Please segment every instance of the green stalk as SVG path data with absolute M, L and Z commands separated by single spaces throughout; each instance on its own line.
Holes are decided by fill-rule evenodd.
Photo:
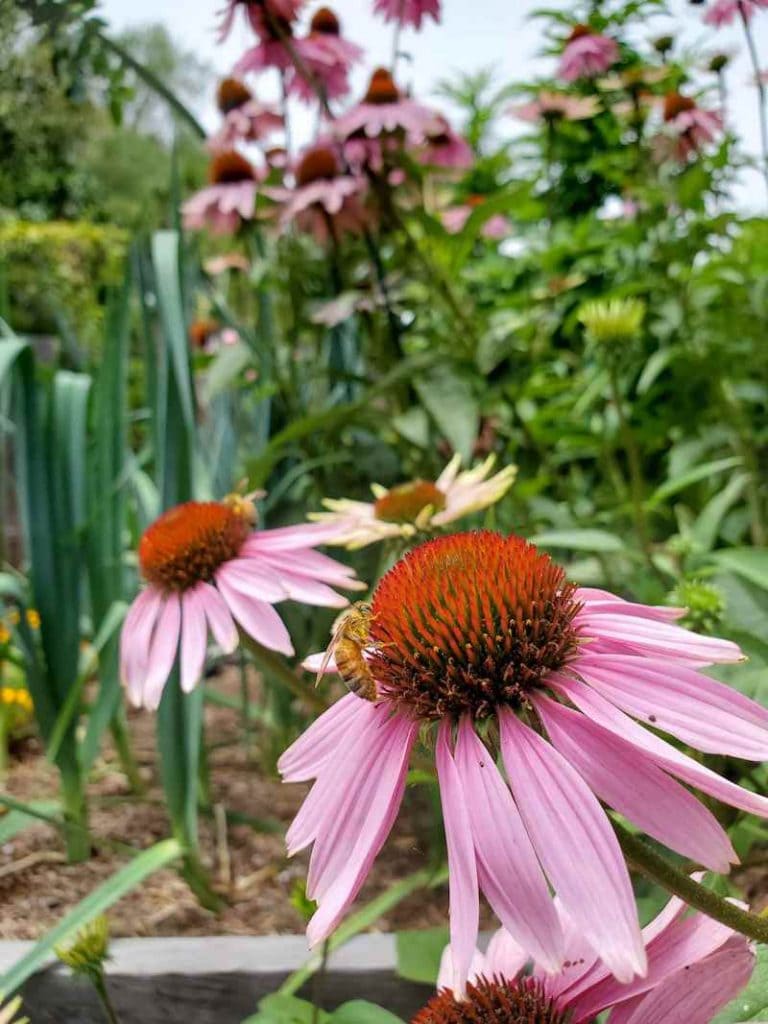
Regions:
M 110 726 L 111 733 L 122 769 L 128 781 L 131 791 L 137 795 L 142 794 L 145 787 L 140 775 L 139 768 L 131 744 L 126 722 L 124 709 L 119 707 L 112 720 Z
M 84 861 L 90 857 L 91 845 L 89 832 L 86 800 L 79 772 L 64 767 L 60 764 L 63 817 L 66 824 L 65 835 L 66 850 L 69 863 L 76 863 Z
M 103 971 L 100 971 L 92 977 L 92 982 L 105 1014 L 108 1024 L 120 1024 L 120 1021 L 109 995 Z
M 701 912 L 751 939 L 763 943 L 768 943 L 768 917 L 749 913 L 696 882 L 673 865 L 664 857 L 659 854 L 643 839 L 632 834 L 623 826 L 613 821 L 613 826 L 624 854 L 629 864 L 648 878 Z
M 241 631 L 241 640 L 251 652 L 255 660 L 266 673 L 283 685 L 298 698 L 309 705 L 315 710 L 321 713 L 327 709 L 327 704 L 321 696 L 312 686 L 302 682 L 277 654 L 264 647 Z

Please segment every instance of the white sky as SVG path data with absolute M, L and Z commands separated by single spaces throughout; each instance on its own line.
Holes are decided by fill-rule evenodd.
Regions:
M 500 81 L 523 81 L 552 67 L 552 62 L 536 57 L 542 41 L 539 25 L 528 20 L 529 13 L 541 4 L 540 0 L 444 0 L 441 27 L 430 21 L 421 33 L 403 32 L 400 49 L 412 54 L 411 64 L 403 63 L 401 80 L 425 99 L 436 81 L 457 70 L 468 71 L 490 66 L 498 70 Z M 112 27 L 120 29 L 152 21 L 164 22 L 181 47 L 196 51 L 221 72 L 227 72 L 251 40 L 240 16 L 228 43 L 219 47 L 215 41 L 216 12 L 225 0 L 102 0 L 101 12 Z M 755 88 L 751 84 L 751 71 L 740 25 L 717 31 L 701 24 L 702 7 L 688 5 L 687 0 L 669 0 L 675 18 L 658 17 L 648 24 L 649 38 L 671 30 L 685 45 L 710 52 L 726 50 L 736 55 L 727 72 L 730 97 L 729 117 L 750 154 L 759 152 L 759 126 Z M 342 22 L 344 34 L 367 50 L 366 68 L 389 62 L 392 49 L 392 27 L 371 15 L 373 0 L 329 0 Z M 760 212 L 765 211 L 765 189 L 756 172 L 746 172 L 739 193 L 739 202 Z M 768 68 L 768 13 L 759 12 L 752 21 L 763 68 Z M 201 96 L 197 113 L 212 126 L 212 97 Z M 294 134 L 306 138 L 311 131 L 311 120 L 302 111 Z M 361 91 L 366 73 L 360 69 L 354 91 Z M 553 0 L 551 6 L 569 7 L 567 0 Z M 318 0 L 313 0 L 306 6 L 309 14 L 319 5 Z

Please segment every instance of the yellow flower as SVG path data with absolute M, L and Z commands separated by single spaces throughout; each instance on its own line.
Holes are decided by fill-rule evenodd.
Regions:
M 25 617 L 28 625 L 31 629 L 35 630 L 39 629 L 41 620 L 39 612 L 35 609 L 28 609 L 25 614 Z
M 11 634 L 7 627 L 0 622 L 0 645 L 6 645 L 10 640 Z

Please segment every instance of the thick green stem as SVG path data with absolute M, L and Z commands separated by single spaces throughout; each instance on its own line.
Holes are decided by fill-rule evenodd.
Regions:
M 126 724 L 125 713 L 121 706 L 113 717 L 110 727 L 113 740 L 123 772 L 127 778 L 131 791 L 138 796 L 143 793 L 145 788 L 140 774 L 139 767 L 132 748 Z
M 119 1018 L 110 998 L 103 972 L 101 972 L 92 978 L 93 984 L 105 1014 L 108 1024 L 120 1024 Z
M 629 864 L 644 875 L 701 912 L 751 939 L 763 943 L 768 943 L 768 917 L 754 914 L 744 910 L 696 882 L 655 851 L 645 840 L 636 836 L 614 821 L 613 825 L 622 849 Z
M 754 74 L 758 95 L 758 110 L 760 125 L 762 171 L 765 182 L 768 188 L 768 97 L 765 84 L 762 78 L 762 71 L 754 37 L 747 12 L 744 3 L 740 1 L 738 6 Z
M 65 832 L 65 839 L 68 863 L 76 863 L 84 861 L 90 857 L 91 849 L 91 843 L 87 821 L 87 806 L 80 778 L 68 773 L 61 773 L 61 786 L 63 809 L 63 815 L 66 827 Z

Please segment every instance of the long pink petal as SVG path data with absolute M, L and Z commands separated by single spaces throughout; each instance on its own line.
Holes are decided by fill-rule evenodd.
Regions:
M 492 935 L 487 948 L 485 958 L 487 969 L 487 976 L 491 977 L 496 976 L 511 980 L 515 978 L 526 966 L 530 958 L 528 953 L 512 936 L 506 929 L 500 928 Z
M 510 792 L 494 762 L 493 757 L 478 737 L 469 719 L 464 717 L 459 725 L 456 759 L 467 804 L 477 858 L 480 885 L 491 906 L 503 925 L 537 961 L 551 971 L 559 970 L 563 961 L 563 937 L 559 919 L 533 845 Z
M 238 635 L 237 628 L 224 600 L 215 587 L 207 583 L 199 583 L 198 589 L 209 626 L 216 642 L 225 654 L 231 653 L 238 647 Z
M 264 602 L 273 603 L 285 600 L 288 596 L 288 592 L 278 572 L 260 563 L 257 559 L 237 558 L 221 565 L 216 574 L 217 584 L 223 577 L 243 595 Z
M 345 607 L 349 602 L 347 598 L 335 592 L 331 587 L 324 583 L 292 572 L 284 571 L 282 577 L 283 584 L 289 598 L 304 603 L 324 607 Z
M 374 705 L 350 693 L 344 696 L 312 723 L 309 727 L 280 757 L 277 767 L 285 782 L 301 782 L 316 778 L 331 758 L 345 745 L 349 743 L 350 730 L 362 715 L 375 714 Z
M 144 681 L 142 699 L 143 706 L 149 710 L 156 710 L 160 702 L 162 692 L 175 660 L 180 638 L 181 613 L 180 600 L 177 594 L 173 593 L 166 596 L 164 605 L 158 617 L 152 639 L 147 664 L 147 673 Z
M 254 639 L 269 649 L 291 656 L 294 651 L 288 632 L 279 615 L 270 604 L 249 597 L 234 586 L 232 580 L 219 572 L 216 576 L 216 583 L 231 612 L 245 631 Z
M 449 912 L 452 962 L 454 971 L 448 987 L 458 994 L 463 995 L 475 953 L 479 924 L 479 889 L 467 795 L 464 790 L 459 772 L 450 749 L 451 725 L 447 720 L 440 724 L 436 750 L 436 761 L 448 854 L 450 907 Z
M 567 912 L 582 930 L 585 937 L 619 980 L 628 981 L 636 974 L 644 975 L 647 966 L 629 874 L 615 835 L 602 808 L 580 775 L 552 746 L 523 724 L 509 711 L 500 714 L 502 752 L 513 793 L 538 855 Z
M 277 572 L 285 570 L 332 584 L 347 585 L 351 582 L 356 582 L 354 569 L 322 553 L 309 548 L 296 550 L 265 550 L 260 547 L 257 540 L 252 543 L 248 539 L 241 550 L 241 554 L 260 558 Z
M 451 944 L 444 948 L 441 958 L 436 985 L 437 992 L 448 989 L 461 998 L 464 994 L 464 988 L 458 989 L 454 988 L 455 978 L 457 974 Z M 473 984 L 481 975 L 488 977 L 490 971 L 486 958 L 479 950 L 475 949 L 472 956 L 466 981 Z
M 592 720 L 650 755 L 657 764 L 678 778 L 725 803 L 763 817 L 768 817 L 768 798 L 745 789 L 723 778 L 642 727 L 590 687 L 581 681 L 560 675 L 553 674 L 548 677 L 548 683 L 561 694 L 566 697 Z
M 400 720 L 398 741 L 392 743 L 380 763 L 376 765 L 378 785 L 370 804 L 363 828 L 343 870 L 326 893 L 306 931 L 311 947 L 328 936 L 335 928 L 361 888 L 379 851 L 392 827 L 403 797 L 410 753 L 418 728 L 418 724 Z
M 633 656 L 608 656 L 590 657 L 588 653 L 573 667 L 587 682 L 624 711 L 664 731 L 705 752 L 723 754 L 755 760 L 768 759 L 768 711 L 731 688 L 691 669 L 670 665 L 664 661 Z
M 676 625 L 660 621 L 651 621 L 632 616 L 612 613 L 589 613 L 581 611 L 574 622 L 585 635 L 614 640 L 630 645 L 641 653 L 659 656 L 695 665 L 735 662 L 745 659 L 743 653 L 737 644 L 727 640 L 699 635 Z
M 652 836 L 672 849 L 719 873 L 728 873 L 730 863 L 738 861 L 727 834 L 715 818 L 695 797 L 656 766 L 652 759 L 579 713 L 542 696 L 534 698 L 534 704 L 555 747 L 571 763 L 600 798 Z
M 575 599 L 584 603 L 584 613 L 608 612 L 614 614 L 626 614 L 666 622 L 673 622 L 686 615 L 686 609 L 681 607 L 663 606 L 651 606 L 630 602 L 611 593 L 597 588 L 579 587 L 576 592 Z
M 184 692 L 190 692 L 202 676 L 207 646 L 207 624 L 202 600 L 196 588 L 192 588 L 184 593 L 181 598 L 182 619 L 181 623 L 180 676 L 181 687 Z
M 748 982 L 754 968 L 754 955 L 745 942 L 715 954 L 673 975 L 645 996 L 626 1020 L 626 1024 L 668 1024 L 676 1018 L 688 1024 L 709 1024 L 717 1013 L 741 992 Z M 621 1019 L 615 1013 L 609 1018 L 610 1024 L 614 1024 Z
M 150 644 L 156 621 L 162 607 L 162 594 L 155 587 L 149 586 L 139 594 L 131 606 L 124 622 L 120 642 L 120 667 L 122 683 L 126 686 L 131 704 L 140 705 Z
M 279 551 L 313 547 L 332 539 L 336 536 L 337 530 L 333 524 L 317 523 L 304 523 L 291 526 L 256 531 L 248 540 L 250 550 Z

